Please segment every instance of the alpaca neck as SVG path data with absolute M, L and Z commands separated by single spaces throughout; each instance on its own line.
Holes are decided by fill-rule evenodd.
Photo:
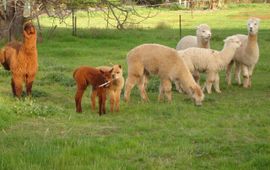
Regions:
M 36 49 L 36 42 L 37 41 L 33 42 L 29 40 L 25 39 L 23 45 L 23 46 L 27 52 L 29 52 L 35 49 Z
M 248 49 L 252 49 L 252 46 L 253 48 L 256 44 L 257 46 L 257 35 L 258 34 L 254 35 L 249 34 L 248 37 L 247 47 Z
M 220 66 L 223 67 L 229 64 L 229 63 L 232 59 L 235 53 L 236 49 L 236 48 L 229 45 L 227 45 L 225 44 L 223 49 L 220 51 L 220 55 L 219 62 Z
M 197 37 L 197 41 L 198 47 L 203 48 L 210 48 L 209 45 L 209 41 L 204 41 L 203 38 L 199 37 Z

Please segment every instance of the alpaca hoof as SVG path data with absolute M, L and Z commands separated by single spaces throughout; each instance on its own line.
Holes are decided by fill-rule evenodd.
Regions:
M 220 94 L 221 93 L 223 93 L 219 90 L 215 91 Z

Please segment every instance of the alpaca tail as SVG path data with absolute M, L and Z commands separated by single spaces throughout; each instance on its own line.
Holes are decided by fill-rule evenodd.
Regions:
M 77 68 L 73 73 L 73 78 L 75 79 L 76 72 L 79 70 Z

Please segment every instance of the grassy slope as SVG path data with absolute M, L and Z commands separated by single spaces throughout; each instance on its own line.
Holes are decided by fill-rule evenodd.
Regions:
M 58 28 L 53 38 L 44 40 L 38 47 L 39 51 L 39 63 L 40 67 L 34 87 L 32 100 L 26 99 L 19 101 L 13 98 L 10 91 L 10 74 L 0 69 L 0 152 L 0 169 L 169 169 L 268 169 L 270 165 L 270 104 L 270 80 L 268 75 L 270 62 L 268 58 L 269 48 L 269 23 L 266 16 L 270 17 L 269 6 L 261 5 L 211 12 L 195 12 L 193 19 L 188 12 L 182 12 L 183 18 L 184 34 L 193 34 L 195 26 L 201 23 L 208 23 L 213 29 L 213 35 L 212 48 L 221 49 L 223 45 L 222 41 L 226 36 L 238 33 L 246 33 L 245 22 L 249 15 L 263 16 L 259 38 L 260 43 L 261 57 L 256 69 L 252 89 L 244 89 L 237 86 L 227 87 L 224 80 L 224 73 L 221 74 L 221 86 L 223 93 L 207 95 L 203 107 L 195 107 L 191 101 L 185 96 L 174 92 L 174 101 L 170 103 L 157 103 L 158 80 L 154 79 L 150 82 L 149 91 L 151 102 L 146 104 L 141 103 L 138 91 L 134 89 L 132 95 L 132 101 L 129 105 L 122 103 L 120 113 L 110 113 L 102 117 L 90 111 L 88 90 L 85 95 L 83 101 L 84 114 L 75 113 L 73 97 L 75 88 L 72 78 L 72 71 L 80 65 L 90 65 L 95 66 L 113 63 L 119 63 L 123 65 L 126 71 L 125 55 L 134 46 L 144 43 L 159 43 L 174 47 L 178 40 L 178 12 L 168 11 L 160 11 L 157 17 L 150 19 L 143 23 L 144 28 L 132 29 L 121 31 L 101 29 L 81 30 L 78 37 L 71 37 L 69 28 Z M 103 24 L 97 15 L 95 20 L 90 23 L 100 28 Z M 44 26 L 49 26 L 50 21 L 43 17 L 42 22 Z M 157 25 L 161 25 L 160 21 L 164 22 L 163 29 L 156 29 Z

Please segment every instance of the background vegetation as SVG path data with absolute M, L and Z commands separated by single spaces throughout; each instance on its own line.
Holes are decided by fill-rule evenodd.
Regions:
M 269 5 L 246 5 L 244 6 L 231 6 L 227 9 L 214 11 L 194 11 L 193 16 L 187 11 L 158 10 L 157 16 L 135 26 L 131 26 L 123 31 L 108 29 L 99 14 L 95 13 L 88 26 L 86 13 L 78 14 L 80 29 L 77 37 L 71 36 L 71 29 L 69 25 L 59 24 L 55 32 L 49 33 L 52 21 L 46 17 L 41 18 L 43 43 L 38 44 L 39 58 L 39 71 L 33 89 L 33 98 L 13 99 L 10 86 L 10 74 L 1 68 L 0 73 L 0 169 L 129 169 L 264 169 L 270 169 L 270 114 L 269 43 L 270 39 L 269 32 L 270 25 L 268 21 L 270 17 Z M 127 66 L 124 58 L 129 50 L 142 43 L 160 43 L 174 48 L 179 40 L 178 19 L 178 14 L 182 14 L 184 35 L 195 33 L 195 26 L 201 23 L 208 23 L 213 28 L 212 48 L 220 50 L 223 45 L 223 39 L 230 35 L 240 33 L 246 34 L 246 20 L 251 16 L 256 16 L 262 19 L 259 33 L 260 59 L 255 71 L 253 79 L 253 87 L 249 89 L 244 89 L 235 84 L 231 87 L 226 86 L 223 71 L 221 75 L 221 86 L 222 94 L 216 94 L 206 95 L 203 107 L 195 107 L 188 97 L 174 91 L 172 103 L 157 103 L 159 81 L 155 77 L 150 81 L 149 92 L 151 103 L 142 103 L 137 88 L 132 91 L 131 104 L 121 103 L 120 113 L 110 113 L 100 118 L 96 112 L 91 112 L 89 90 L 85 94 L 83 100 L 83 114 L 75 113 L 74 95 L 76 90 L 72 76 L 73 69 L 81 65 L 97 66 L 122 63 L 126 77 Z

